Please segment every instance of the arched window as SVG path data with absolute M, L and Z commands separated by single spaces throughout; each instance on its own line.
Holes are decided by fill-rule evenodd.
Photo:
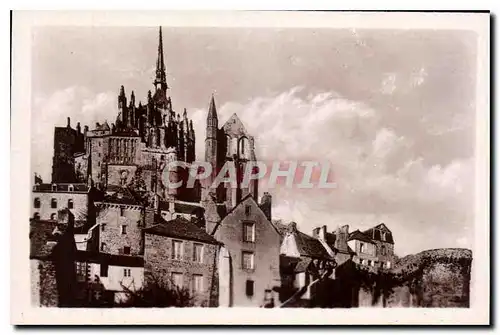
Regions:
M 54 198 L 52 198 L 51 201 L 51 208 L 57 208 L 57 200 Z
M 249 156 L 249 142 L 247 138 L 245 137 L 243 137 L 238 140 L 238 156 L 242 158 L 248 158 Z
M 34 208 L 40 208 L 41 205 L 40 198 L 36 197 L 34 200 Z
M 35 212 L 33 217 L 35 220 L 39 220 L 40 218 L 40 214 L 37 212 Z
M 50 220 L 56 220 L 56 213 L 52 213 L 50 217 Z
M 69 209 L 73 209 L 74 204 L 72 199 L 69 199 L 68 202 L 68 207 Z

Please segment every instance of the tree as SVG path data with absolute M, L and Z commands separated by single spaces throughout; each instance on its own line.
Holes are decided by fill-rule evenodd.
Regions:
M 124 302 L 118 304 L 117 307 L 194 307 L 194 299 L 187 288 L 179 288 L 169 279 L 164 279 L 149 273 L 146 280 L 144 287 L 136 291 L 133 291 L 123 285 L 122 285 L 129 298 Z

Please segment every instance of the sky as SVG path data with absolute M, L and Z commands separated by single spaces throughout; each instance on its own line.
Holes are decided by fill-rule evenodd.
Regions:
M 461 247 L 473 249 L 474 233 L 474 168 L 476 60 L 476 35 L 466 31 L 424 30 L 399 30 L 227 28 L 163 28 L 163 40 L 168 81 L 174 109 L 181 113 L 185 107 L 195 129 L 197 158 L 203 160 L 206 116 L 211 94 L 215 96 L 220 126 L 235 112 L 255 139 L 257 159 L 267 161 L 312 160 L 329 161 L 338 187 L 326 190 L 281 187 L 268 190 L 273 197 L 273 219 L 296 222 L 300 230 L 310 234 L 315 227 L 326 225 L 329 231 L 346 224 L 353 230 L 364 230 L 383 222 L 394 234 L 396 253 L 401 256 L 432 248 Z M 37 27 L 32 33 L 32 91 L 31 158 L 32 170 L 42 175 L 44 181 L 50 181 L 53 149 L 53 126 L 65 126 L 67 116 L 75 127 L 77 121 L 90 126 L 102 121 L 114 122 L 117 114 L 117 95 L 122 84 L 128 97 L 133 89 L 137 100 L 144 101 L 152 85 L 157 53 L 158 27 Z M 259 191 L 268 191 L 264 183 Z

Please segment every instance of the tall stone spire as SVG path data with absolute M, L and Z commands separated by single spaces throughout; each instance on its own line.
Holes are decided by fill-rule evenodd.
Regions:
M 218 121 L 215 103 L 214 96 L 212 95 L 209 107 L 207 118 L 206 132 L 205 145 L 205 161 L 211 164 L 212 168 L 212 175 L 204 181 L 205 187 L 209 188 L 213 181 L 217 173 L 218 166 L 217 165 L 218 140 L 217 136 L 218 132 Z
M 160 25 L 159 30 L 159 37 L 158 52 L 156 68 L 156 75 L 155 79 L 154 84 L 157 90 L 161 90 L 160 89 L 165 93 L 168 88 L 168 86 L 166 80 L 166 73 L 164 59 L 163 49 L 162 34 L 162 30 Z

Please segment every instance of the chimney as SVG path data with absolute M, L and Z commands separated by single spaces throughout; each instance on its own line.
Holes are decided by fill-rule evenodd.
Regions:
M 70 117 L 67 117 L 67 127 L 70 128 L 71 128 L 70 123 Z
M 319 237 L 318 238 L 323 241 L 326 241 L 326 237 L 327 227 L 326 225 L 322 225 L 324 226 L 320 227 L 319 233 Z
M 317 227 L 318 228 L 314 228 L 312 232 L 312 236 L 315 238 L 318 238 L 319 240 L 319 232 L 321 228 Z
M 89 129 L 89 128 L 86 124 L 84 127 L 84 133 L 85 137 L 87 133 Z
M 271 213 L 272 205 L 272 197 L 269 192 L 264 192 L 263 196 L 262 196 L 260 205 L 259 206 L 264 213 L 266 217 L 270 222 L 272 218 L 272 211 Z
M 76 129 L 78 134 L 80 135 L 81 133 L 81 127 L 80 122 L 77 122 L 77 124 Z

